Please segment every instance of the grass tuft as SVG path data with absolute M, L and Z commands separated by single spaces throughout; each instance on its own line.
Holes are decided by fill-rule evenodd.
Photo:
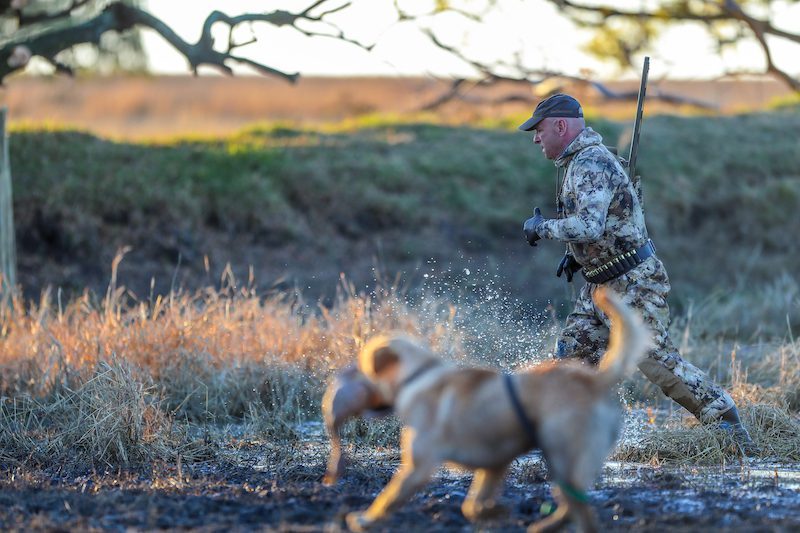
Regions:
M 741 457 L 740 450 L 728 432 L 713 425 L 701 425 L 694 422 L 688 425 L 679 420 L 672 419 L 665 424 L 645 429 L 638 438 L 621 442 L 613 456 L 615 460 L 659 464 L 663 463 L 682 464 L 720 464 L 738 461 Z M 765 404 L 739 405 L 741 418 L 759 449 L 756 457 L 781 461 L 800 461 L 800 421 L 797 416 L 781 406 Z
M 175 460 L 179 454 L 190 451 L 185 433 L 174 427 L 166 413 L 161 409 L 153 387 L 141 381 L 135 370 L 125 363 L 100 362 L 90 377 L 78 388 L 59 387 L 47 399 L 24 396 L 13 398 L 4 397 L 0 409 L 0 442 L 5 458 L 15 462 L 32 462 L 39 465 L 50 466 L 54 464 L 79 465 L 94 469 L 137 466 L 154 462 Z M 194 454 L 186 453 L 190 460 Z

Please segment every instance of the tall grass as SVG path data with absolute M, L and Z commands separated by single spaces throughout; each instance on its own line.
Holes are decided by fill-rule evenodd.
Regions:
M 456 302 L 434 292 L 409 294 L 388 283 L 371 292 L 359 292 L 343 279 L 335 302 L 329 308 L 304 301 L 300 294 L 262 296 L 228 276 L 219 289 L 206 289 L 191 294 L 179 291 L 144 301 L 136 300 L 113 280 L 103 299 L 88 293 L 64 304 L 47 291 L 38 302 L 25 302 L 18 298 L 0 309 L 0 458 L 9 463 L 52 469 L 140 468 L 159 463 L 188 462 L 216 457 L 221 441 L 212 435 L 226 424 L 240 424 L 246 431 L 275 444 L 302 439 L 299 429 L 306 421 L 319 420 L 320 397 L 326 381 L 334 370 L 351 361 L 367 338 L 379 331 L 402 330 L 424 337 L 438 352 L 459 362 L 511 369 L 546 356 L 559 323 L 551 317 L 530 316 L 525 308 L 494 294 L 466 297 Z M 717 376 L 732 389 L 758 442 L 768 455 L 797 460 L 800 434 L 797 418 L 800 359 L 794 339 L 756 352 L 728 354 L 727 370 Z M 727 453 L 724 442 L 706 429 L 671 428 L 666 439 L 642 442 L 620 453 L 626 458 L 689 457 L 699 461 Z M 391 420 L 378 424 L 358 422 L 347 430 L 356 441 L 388 446 L 396 440 L 397 424 Z M 690 355 L 701 347 L 688 332 L 684 347 Z M 694 363 L 711 366 L 721 347 Z M 699 451 L 698 431 L 710 441 Z M 631 401 L 649 401 L 646 390 Z
M 234 279 L 228 278 L 219 290 L 206 289 L 190 294 L 179 292 L 145 301 L 135 301 L 123 287 L 117 287 L 113 280 L 104 299 L 94 298 L 90 292 L 64 305 L 46 291 L 38 302 L 24 302 L 18 297 L 0 310 L 0 442 L 4 459 L 51 466 L 62 460 L 77 465 L 144 465 L 156 460 L 189 460 L 200 452 L 193 443 L 190 428 L 234 422 L 247 423 L 269 439 L 286 439 L 303 420 L 318 419 L 323 384 L 333 370 L 351 361 L 364 341 L 378 331 L 401 330 L 420 335 L 444 353 L 457 353 L 461 338 L 451 306 L 444 301 L 428 298 L 412 307 L 405 295 L 391 287 L 362 295 L 343 280 L 336 302 L 330 309 L 307 303 L 297 295 L 261 297 L 251 288 L 238 288 Z

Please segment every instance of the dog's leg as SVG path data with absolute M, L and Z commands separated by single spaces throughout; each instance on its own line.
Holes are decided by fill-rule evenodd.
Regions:
M 381 492 L 366 511 L 348 513 L 346 520 L 348 528 L 352 531 L 364 531 L 376 522 L 384 518 L 412 496 L 416 491 L 427 483 L 431 476 L 441 463 L 432 456 L 431 452 L 434 448 L 428 444 L 411 429 L 404 428 L 401 435 L 401 452 L 402 464 L 385 488 Z
M 496 517 L 503 514 L 507 511 L 504 507 L 495 503 L 495 497 L 501 486 L 507 472 L 508 464 L 498 468 L 490 469 L 476 469 L 470 489 L 462 505 L 462 511 L 465 517 L 471 521 Z
M 544 519 L 533 524 L 528 527 L 527 533 L 540 533 L 556 531 L 564 526 L 567 521 L 573 520 L 576 526 L 576 530 L 581 533 L 593 533 L 598 532 L 597 519 L 593 509 L 584 499 L 577 494 L 573 494 L 566 490 L 554 486 L 552 493 L 558 505 L 555 512 Z
M 570 518 L 574 521 L 577 531 L 584 533 L 594 533 L 598 531 L 598 524 L 596 515 L 593 508 L 587 501 L 585 497 L 585 492 L 581 493 L 574 493 L 565 489 L 560 491 L 561 496 L 560 501 L 566 504 L 568 501 Z
M 527 529 L 527 533 L 544 533 L 556 531 L 562 527 L 569 520 L 570 507 L 567 500 L 563 496 L 560 490 L 554 487 L 552 491 L 557 503 L 557 510 L 545 518 L 530 525 Z

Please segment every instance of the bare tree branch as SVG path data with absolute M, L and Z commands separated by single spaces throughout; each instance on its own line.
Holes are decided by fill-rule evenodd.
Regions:
M 594 23 L 581 19 L 582 23 L 594 26 L 602 26 L 605 19 L 619 17 L 628 19 L 655 20 L 663 21 L 672 20 L 709 22 L 729 20 L 726 16 L 720 13 L 697 13 L 681 9 L 676 5 L 667 4 L 653 11 L 639 10 L 624 10 L 605 5 L 590 5 L 573 2 L 569 0 L 548 0 L 561 10 L 572 10 L 576 13 L 590 13 L 598 15 L 598 19 Z
M 54 12 L 43 12 L 31 14 L 26 14 L 21 10 L 16 11 L 19 26 L 25 26 L 48 21 L 58 20 L 67 17 L 75 10 L 88 4 L 90 0 L 73 0 L 70 6 L 67 7 L 62 10 Z
M 663 2 L 657 7 L 651 10 L 625 10 L 601 4 L 586 4 L 568 0 L 548 0 L 580 25 L 600 29 L 606 27 L 609 19 L 617 18 L 642 24 L 647 21 L 668 24 L 679 22 L 699 22 L 709 27 L 709 31 L 714 35 L 713 26 L 722 23 L 740 23 L 743 30 L 736 38 L 726 39 L 716 36 L 719 48 L 736 43 L 746 36 L 750 36 L 756 40 L 764 53 L 766 65 L 765 73 L 773 75 L 781 80 L 794 91 L 800 91 L 800 78 L 781 69 L 774 63 L 770 45 L 767 40 L 768 36 L 783 39 L 800 45 L 800 33 L 793 33 L 778 28 L 769 19 L 760 19 L 747 14 L 736 0 L 707 0 L 698 3 L 684 2 Z M 587 19 L 584 15 L 593 15 L 594 19 Z
M 231 32 L 237 26 L 244 23 L 261 22 L 267 22 L 276 27 L 291 26 L 297 31 L 309 37 L 321 37 L 332 38 L 350 43 L 366 50 L 370 50 L 373 45 L 366 45 L 350 38 L 341 30 L 331 33 L 315 32 L 302 29 L 297 23 L 304 20 L 319 23 L 327 23 L 322 17 L 342 10 L 350 6 L 349 2 L 336 7 L 316 16 L 309 14 L 313 9 L 323 4 L 329 0 L 320 0 L 300 13 L 296 14 L 281 10 L 263 14 L 257 14 L 249 13 L 236 16 L 229 16 L 219 11 L 212 12 L 207 18 L 204 24 L 200 41 L 212 42 L 211 29 L 216 22 L 222 22 L 229 25 Z M 337 28 L 331 24 L 331 28 Z
M 549 80 L 556 78 L 591 86 L 606 100 L 616 100 L 636 101 L 639 91 L 621 92 L 612 90 L 601 82 L 584 77 L 568 75 L 562 72 L 545 69 L 527 69 L 518 62 L 513 64 L 502 62 L 487 64 L 468 58 L 459 50 L 442 42 L 433 32 L 426 30 L 426 34 L 436 46 L 448 52 L 473 67 L 482 77 L 477 82 L 469 83 L 460 78 L 453 81 L 448 91 L 421 107 L 422 110 L 433 110 L 455 100 L 497 104 L 513 101 L 523 101 L 534 103 L 539 100 L 531 92 L 491 99 L 470 96 L 468 92 L 477 87 L 503 82 L 518 83 L 528 89 Z M 705 109 L 716 109 L 715 104 L 653 89 L 649 94 L 650 98 L 669 103 L 689 105 Z M 501 71 L 516 71 L 517 75 L 502 75 Z
M 424 18 L 433 17 L 443 12 L 454 13 L 474 22 L 481 22 L 482 19 L 495 4 L 495 0 L 492 0 L 488 2 L 485 10 L 473 12 L 450 5 L 446 7 L 436 6 L 432 9 L 418 14 L 412 14 L 402 9 L 398 0 L 394 0 L 394 7 L 400 21 L 418 20 Z
M 7 41 L 0 46 L 0 83 L 8 75 L 24 67 L 26 62 L 20 62 L 20 50 L 25 50 L 28 56 L 39 56 L 54 64 L 59 71 L 70 72 L 69 67 L 58 62 L 55 57 L 61 52 L 83 43 L 98 44 L 103 34 L 109 31 L 123 32 L 137 26 L 151 28 L 187 59 L 191 71 L 196 74 L 200 66 L 209 66 L 231 75 L 232 69 L 228 62 L 246 65 L 264 74 L 279 76 L 293 83 L 298 77 L 299 73 L 287 73 L 251 59 L 233 54 L 233 50 L 256 41 L 255 36 L 250 42 L 236 43 L 233 39 L 233 30 L 242 23 L 265 22 L 277 27 L 289 26 L 306 36 L 332 38 L 370 50 L 372 46 L 363 44 L 347 36 L 344 32 L 325 20 L 326 16 L 340 11 L 350 6 L 349 1 L 314 15 L 314 11 L 327 4 L 329 0 L 317 0 L 298 14 L 280 10 L 267 13 L 250 13 L 231 17 L 220 11 L 213 11 L 205 20 L 200 37 L 196 43 L 190 43 L 181 38 L 170 26 L 146 11 L 120 2 L 112 2 L 96 16 L 80 24 L 63 28 L 45 30 L 37 34 Z M 68 17 L 71 11 L 86 4 L 87 0 L 74 0 L 69 8 L 53 13 L 28 16 L 27 21 L 39 21 Z M 228 24 L 229 37 L 226 50 L 216 49 L 211 27 L 218 23 Z M 303 21 L 326 25 L 333 30 L 323 32 L 308 30 L 297 25 Z
M 727 12 L 748 26 L 759 43 L 764 54 L 767 65 L 767 71 L 775 75 L 781 79 L 794 90 L 800 92 L 800 79 L 795 79 L 786 72 L 776 66 L 773 60 L 769 45 L 766 40 L 766 34 L 776 35 L 776 30 L 767 22 L 762 20 L 758 20 L 746 14 L 735 0 L 724 0 L 724 5 Z M 796 36 L 792 36 L 794 41 L 800 43 L 800 33 Z
M 251 39 L 237 40 L 233 34 L 240 26 L 265 23 L 277 28 L 289 27 L 308 37 L 333 39 L 351 44 L 367 51 L 375 47 L 352 38 L 328 18 L 350 7 L 350 0 L 314 0 L 299 12 L 279 10 L 230 16 L 219 10 L 212 11 L 203 22 L 200 38 L 194 43 L 185 41 L 168 25 L 145 10 L 114 0 L 91 19 L 68 27 L 47 27 L 38 33 L 18 36 L 0 44 L 0 83 L 10 74 L 24 67 L 31 56 L 40 56 L 55 66 L 58 71 L 70 72 L 70 67 L 56 59 L 59 53 L 82 43 L 98 45 L 103 34 L 111 31 L 124 32 L 135 27 L 151 28 L 187 59 L 190 70 L 196 74 L 201 66 L 209 66 L 231 75 L 235 64 L 248 66 L 263 74 L 280 77 L 290 82 L 295 82 L 300 74 L 283 71 L 237 53 L 238 49 L 258 41 L 254 32 Z M 800 44 L 800 35 L 776 28 L 771 21 L 750 16 L 735 0 L 665 0 L 653 9 L 623 9 L 600 4 L 583 4 L 581 0 L 545 0 L 552 3 L 579 25 L 608 32 L 607 23 L 610 19 L 628 20 L 642 28 L 641 34 L 630 40 L 609 31 L 608 39 L 617 39 L 617 53 L 630 64 L 633 56 L 656 33 L 653 28 L 675 22 L 696 22 L 707 25 L 720 47 L 737 42 L 744 36 L 753 37 L 762 48 L 767 65 L 766 72 L 777 77 L 795 90 L 800 91 L 800 79 L 780 69 L 773 60 L 768 40 L 772 36 Z M 605 99 L 634 99 L 636 95 L 611 91 L 598 81 L 544 68 L 529 68 L 517 57 L 513 62 L 505 61 L 485 62 L 472 59 L 456 47 L 447 45 L 431 30 L 423 30 L 434 45 L 469 65 L 478 75 L 478 80 L 454 79 L 446 93 L 424 105 L 424 109 L 433 109 L 455 99 L 474 100 L 473 89 L 499 82 L 513 82 L 529 88 L 549 79 L 558 78 L 591 85 Z M 398 0 L 393 0 L 398 23 L 427 21 L 443 13 L 455 14 L 472 23 L 481 23 L 487 11 L 494 6 L 496 0 L 488 0 L 475 10 L 460 9 L 447 2 L 436 2 L 433 7 L 416 13 L 403 10 Z M 36 29 L 36 22 L 70 19 L 76 10 L 92 5 L 92 0 L 70 0 L 68 5 L 56 11 L 22 14 L 27 0 L 0 0 L 0 12 Z M 676 95 L 651 91 L 651 96 L 667 102 L 687 104 L 708 108 L 710 104 Z M 212 31 L 218 23 L 227 26 L 227 41 L 216 44 Z M 533 99 L 523 95 L 502 96 L 499 101 Z M 728 23 L 737 25 L 739 34 L 731 38 Z

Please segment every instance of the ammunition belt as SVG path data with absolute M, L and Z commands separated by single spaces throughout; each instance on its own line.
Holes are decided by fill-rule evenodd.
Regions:
M 586 280 L 591 283 L 600 284 L 618 278 L 643 262 L 648 258 L 655 254 L 655 246 L 649 238 L 646 243 L 637 249 L 626 252 L 614 258 L 602 265 L 593 269 L 589 270 L 584 269 L 583 275 Z

